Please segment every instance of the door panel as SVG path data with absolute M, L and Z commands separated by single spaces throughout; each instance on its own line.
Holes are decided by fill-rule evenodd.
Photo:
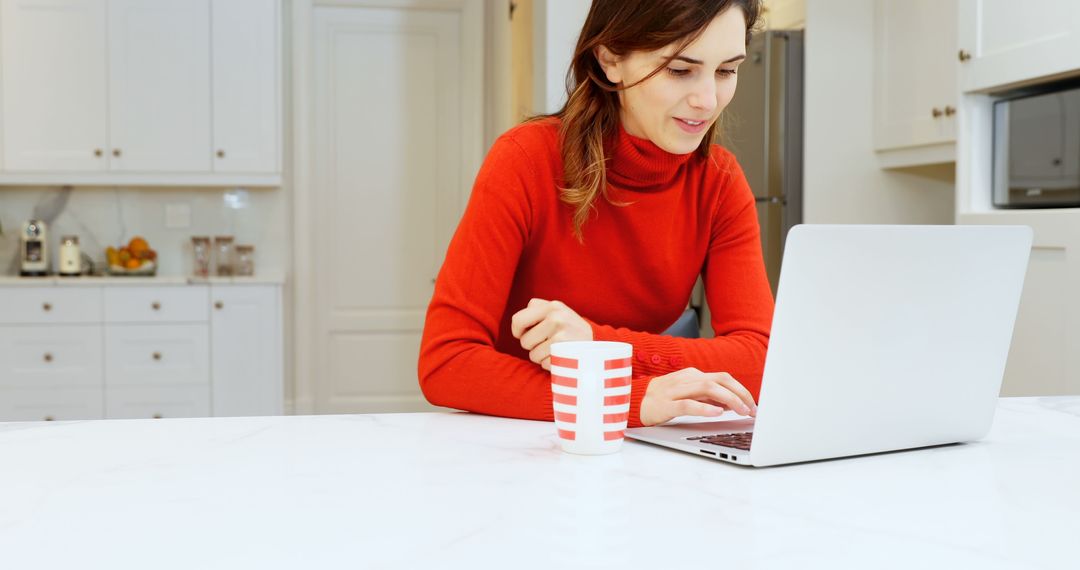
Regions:
M 315 410 L 319 412 L 405 411 L 431 409 L 420 393 L 416 373 L 419 339 L 434 280 L 452 230 L 461 212 L 464 119 L 461 64 L 462 12 L 413 9 L 315 8 L 314 164 L 315 168 L 313 259 L 314 268 L 316 338 L 312 353 L 319 370 L 315 382 Z

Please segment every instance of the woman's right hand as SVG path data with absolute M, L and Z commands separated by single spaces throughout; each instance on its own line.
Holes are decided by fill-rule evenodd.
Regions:
M 643 425 L 648 426 L 664 423 L 678 416 L 690 415 L 715 417 L 727 410 L 733 410 L 744 416 L 756 416 L 757 407 L 750 392 L 729 374 L 723 372 L 707 373 L 694 368 L 687 368 L 666 375 L 654 378 L 650 383 L 642 400 L 640 408 L 640 420 Z

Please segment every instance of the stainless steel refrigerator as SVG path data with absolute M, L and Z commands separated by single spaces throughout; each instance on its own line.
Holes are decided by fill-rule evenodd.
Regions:
M 779 275 L 784 242 L 789 229 L 802 221 L 803 93 L 803 31 L 774 30 L 757 34 L 748 47 L 747 59 L 739 68 L 736 94 L 724 113 L 720 142 L 734 153 L 746 176 L 756 199 L 765 262 L 774 296 Z

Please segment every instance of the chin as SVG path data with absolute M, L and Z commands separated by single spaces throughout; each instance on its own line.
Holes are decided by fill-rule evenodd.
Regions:
M 703 136 L 702 136 L 692 140 L 688 140 L 681 137 L 676 140 L 671 140 L 665 141 L 665 144 L 659 145 L 664 150 L 673 154 L 689 154 L 697 150 L 701 143 Z

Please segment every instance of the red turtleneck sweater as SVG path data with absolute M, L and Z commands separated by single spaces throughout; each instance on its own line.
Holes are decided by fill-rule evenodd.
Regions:
M 640 426 L 640 402 L 651 379 L 688 367 L 729 373 L 758 397 L 773 305 L 762 258 L 755 202 L 742 172 L 731 153 L 715 144 L 708 160 L 694 154 L 674 155 L 621 129 L 606 164 L 610 198 L 624 207 L 598 199 L 595 213 L 583 227 L 584 243 L 579 243 L 573 232 L 571 207 L 558 200 L 563 171 L 556 119 L 518 125 L 495 141 L 478 175 L 466 210 L 450 244 L 427 314 L 419 358 L 419 384 L 432 404 L 494 415 L 547 421 L 553 419 L 549 373 L 530 360 L 510 331 L 511 317 L 533 298 L 562 301 L 592 324 L 594 339 L 629 342 L 634 348 L 630 426 Z M 698 275 L 702 275 L 716 339 L 685 339 L 659 335 L 683 313 Z

